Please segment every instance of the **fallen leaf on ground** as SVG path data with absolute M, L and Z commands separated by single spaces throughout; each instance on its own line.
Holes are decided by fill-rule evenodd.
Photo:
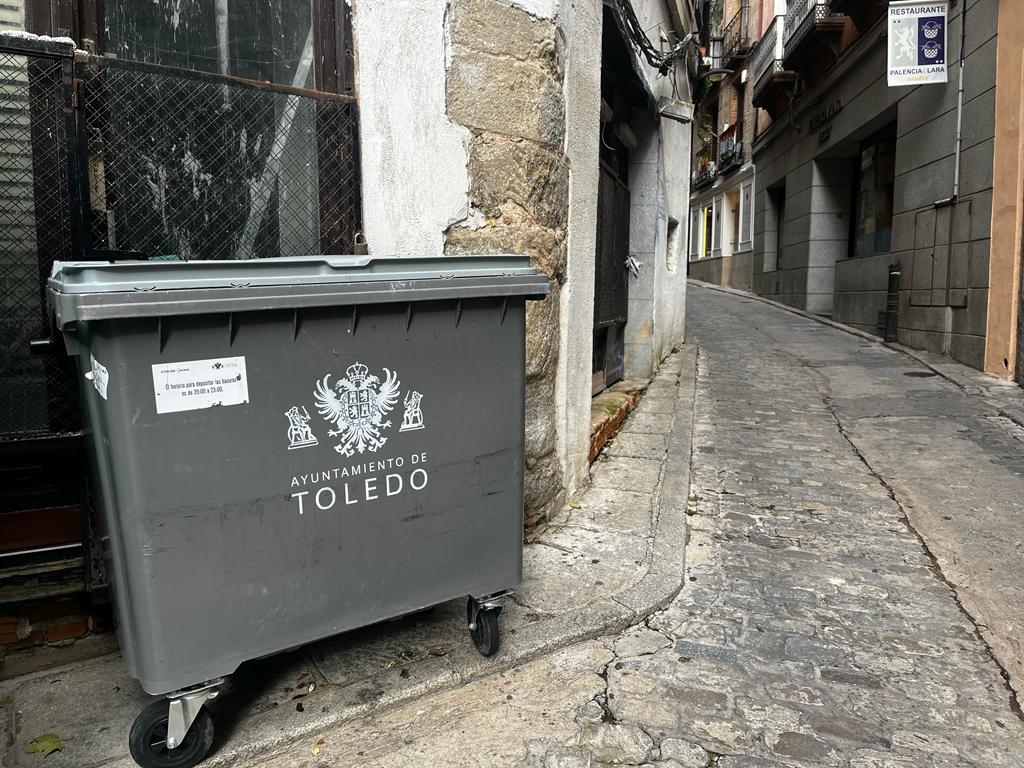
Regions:
M 45 757 L 55 751 L 62 751 L 64 747 L 62 740 L 54 733 L 43 733 L 28 743 L 27 753 L 40 753 Z

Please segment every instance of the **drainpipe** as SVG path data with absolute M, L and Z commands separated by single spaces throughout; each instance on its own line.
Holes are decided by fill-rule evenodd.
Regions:
M 952 241 L 954 214 L 953 210 L 959 199 L 962 138 L 962 126 L 964 95 L 964 81 L 966 26 L 967 7 L 964 1 L 961 11 L 961 25 L 957 101 L 956 133 L 955 137 L 953 190 L 951 196 L 937 201 L 933 204 L 936 209 L 946 207 L 950 207 L 947 230 L 947 250 L 944 304 L 948 307 L 951 301 L 952 247 Z

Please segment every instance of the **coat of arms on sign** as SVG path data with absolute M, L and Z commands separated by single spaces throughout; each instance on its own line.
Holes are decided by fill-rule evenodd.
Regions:
M 403 422 L 400 428 L 401 432 L 423 429 L 424 428 L 421 404 L 423 398 L 422 394 L 416 391 L 408 391 L 403 401 L 405 408 L 403 416 Z
M 311 418 L 308 412 L 304 406 L 294 406 L 284 413 L 289 420 L 288 437 L 290 450 L 318 445 L 318 441 L 309 425 Z
M 329 383 L 330 374 L 325 375 L 322 380 L 316 383 L 314 394 L 317 410 L 324 419 L 335 424 L 337 429 L 328 431 L 329 436 L 342 438 L 333 450 L 345 456 L 352 456 L 356 453 L 375 452 L 387 442 L 387 438 L 380 433 L 391 426 L 391 420 L 384 420 L 398 402 L 400 383 L 396 373 L 384 367 L 384 380 L 369 373 L 368 367 L 358 361 L 346 369 L 346 378 L 339 379 L 332 387 Z

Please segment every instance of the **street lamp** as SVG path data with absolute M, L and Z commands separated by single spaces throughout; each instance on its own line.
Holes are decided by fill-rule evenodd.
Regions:
M 734 70 L 723 68 L 711 68 L 698 72 L 697 80 L 703 80 L 707 79 L 714 83 L 719 82 L 734 74 Z

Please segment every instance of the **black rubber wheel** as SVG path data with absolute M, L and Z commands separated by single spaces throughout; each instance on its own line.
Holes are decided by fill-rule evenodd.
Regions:
M 129 736 L 129 747 L 132 758 L 143 768 L 192 768 L 203 760 L 212 746 L 214 735 L 214 727 L 212 719 L 206 708 L 201 709 L 186 735 L 181 745 L 174 749 L 167 749 L 166 742 L 168 724 L 169 700 L 155 702 L 146 708 L 133 722 Z
M 481 655 L 488 657 L 497 652 L 500 644 L 500 635 L 498 623 L 498 619 L 501 609 L 497 608 L 480 610 L 477 614 L 476 628 L 469 631 L 476 648 Z M 467 616 L 472 617 L 472 598 L 467 605 Z

